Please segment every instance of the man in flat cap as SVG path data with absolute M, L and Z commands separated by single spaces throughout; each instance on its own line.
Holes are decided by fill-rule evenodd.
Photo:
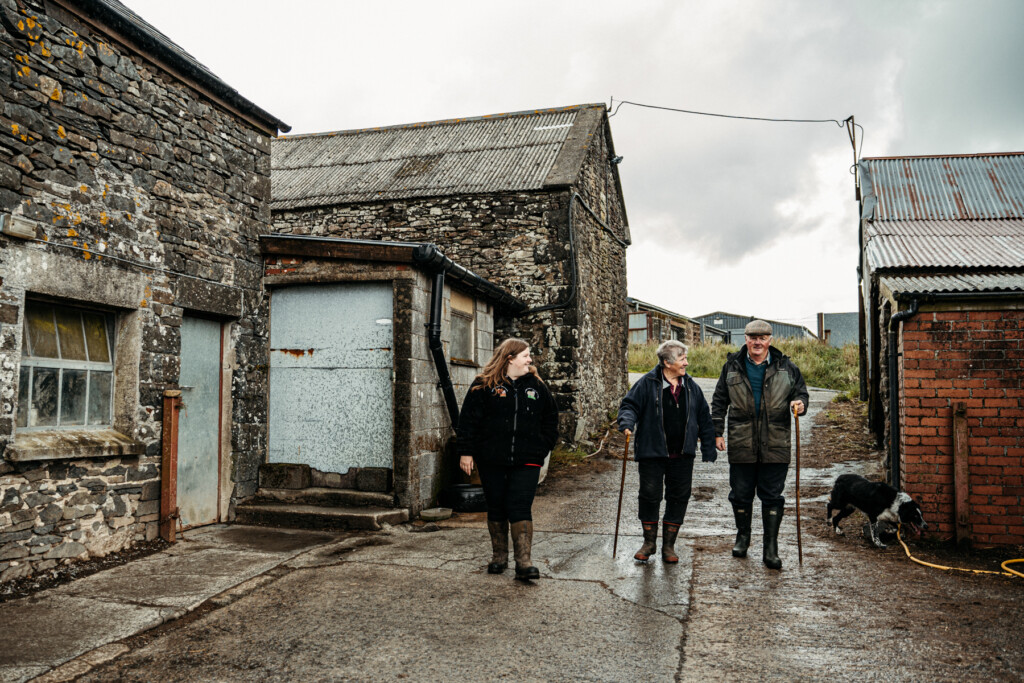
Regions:
M 772 325 L 762 320 L 753 320 L 745 326 L 745 346 L 727 357 L 714 393 L 712 403 L 712 419 L 716 434 L 716 449 L 726 450 L 724 435 L 728 416 L 728 457 L 730 465 L 730 501 L 733 507 L 737 530 L 736 540 L 732 553 L 734 557 L 745 558 L 751 535 L 752 505 L 755 491 L 761 502 L 763 529 L 763 563 L 771 569 L 781 569 L 777 539 L 785 502 L 783 494 L 791 453 L 791 416 L 795 407 L 798 414 L 805 414 L 809 399 L 805 382 L 799 369 L 771 343 Z

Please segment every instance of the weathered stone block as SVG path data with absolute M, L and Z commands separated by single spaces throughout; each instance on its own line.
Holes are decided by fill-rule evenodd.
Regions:
M 80 543 L 76 542 L 65 542 L 46 553 L 43 559 L 54 559 L 75 558 L 86 553 L 87 551 L 86 547 Z
M 356 479 L 356 488 L 361 491 L 386 493 L 390 490 L 391 478 L 391 470 L 386 468 L 362 468 L 357 472 Z
M 268 463 L 260 465 L 259 471 L 259 485 L 264 488 L 273 488 L 296 489 L 309 488 L 312 484 L 312 478 L 311 469 L 308 465 L 283 463 Z

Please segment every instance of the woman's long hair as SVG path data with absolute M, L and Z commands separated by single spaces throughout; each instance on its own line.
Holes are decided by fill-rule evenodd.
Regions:
M 531 346 L 525 340 L 518 338 L 508 338 L 499 344 L 480 374 L 475 378 L 480 381 L 474 389 L 485 387 L 492 390 L 507 377 L 507 370 L 510 360 Z M 528 369 L 538 380 L 542 381 L 536 369 L 531 365 Z

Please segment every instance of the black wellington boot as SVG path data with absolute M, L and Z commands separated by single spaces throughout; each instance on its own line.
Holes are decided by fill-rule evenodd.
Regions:
M 644 542 L 640 549 L 635 553 L 634 559 L 645 563 L 655 551 L 657 546 L 657 536 L 658 526 L 657 522 L 648 523 L 642 521 L 643 536 Z
M 681 525 L 667 522 L 663 522 L 662 558 L 664 563 L 674 564 L 679 562 L 679 558 L 674 548 L 674 545 Z
M 508 559 L 509 545 L 508 541 L 509 531 L 509 524 L 507 520 L 498 522 L 488 520 L 488 527 L 492 548 L 492 558 L 487 567 L 488 574 L 502 574 L 508 565 Z
M 733 506 L 735 520 L 737 531 L 736 541 L 732 551 L 733 557 L 740 558 L 746 558 L 751 536 L 752 506 L 749 504 L 742 506 Z
M 539 570 L 531 564 L 531 558 L 533 527 L 532 520 L 515 522 L 511 524 L 512 539 L 516 564 L 515 573 L 515 579 L 522 581 L 537 580 L 540 576 Z
M 783 514 L 783 506 L 775 507 L 762 507 L 763 533 L 763 562 L 768 568 L 777 570 L 782 568 L 782 562 L 778 555 L 778 534 Z

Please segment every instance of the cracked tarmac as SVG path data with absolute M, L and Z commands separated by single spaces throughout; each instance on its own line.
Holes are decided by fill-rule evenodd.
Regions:
M 69 659 L 42 680 L 124 681 L 457 680 L 599 681 L 836 680 L 1021 680 L 1024 657 L 1014 635 L 1024 613 L 1017 581 L 937 572 L 907 562 L 898 547 L 879 552 L 851 535 L 839 538 L 824 534 L 822 495 L 804 498 L 803 565 L 797 563 L 791 476 L 787 514 L 780 537 L 783 571 L 767 571 L 760 562 L 760 521 L 756 515 L 750 558 L 736 561 L 730 553 L 734 531 L 728 501 L 728 469 L 724 456 L 718 463 L 695 463 L 693 498 L 677 546 L 679 565 L 637 564 L 631 559 L 640 538 L 635 515 L 636 467 L 629 462 L 617 558 L 611 558 L 621 463 L 543 483 L 534 506 L 534 558 L 543 578 L 527 586 L 513 580 L 511 569 L 498 576 L 485 573 L 490 548 L 482 515 L 462 515 L 416 534 L 408 524 L 374 536 L 220 526 L 197 531 L 168 551 L 36 596 L 22 606 L 31 623 L 11 622 L 0 604 L 0 618 L 19 627 L 0 632 L 0 680 L 25 680 Z M 820 491 L 840 472 L 864 470 L 870 463 L 849 462 L 803 473 L 803 486 Z M 67 636 L 62 659 L 27 656 Z M 829 401 L 830 392 L 812 392 L 812 413 Z M 106 640 L 95 635 L 96 624 L 108 625 Z M 169 618 L 160 628 L 131 636 Z

